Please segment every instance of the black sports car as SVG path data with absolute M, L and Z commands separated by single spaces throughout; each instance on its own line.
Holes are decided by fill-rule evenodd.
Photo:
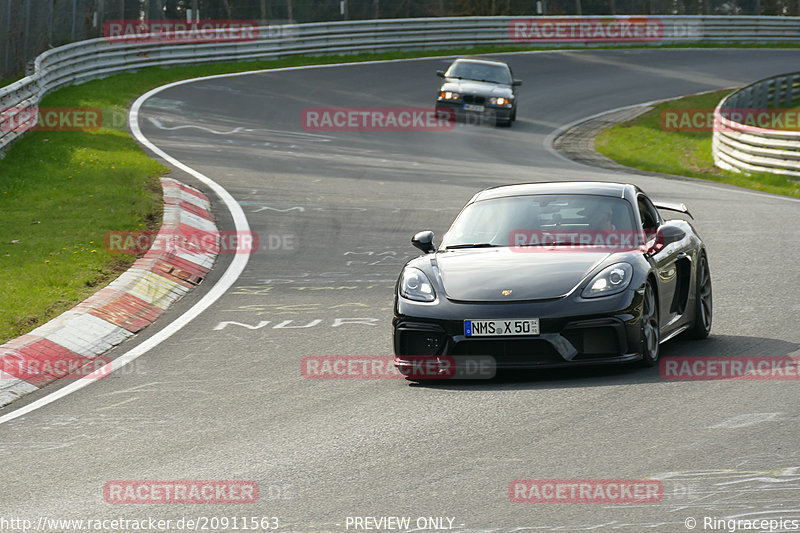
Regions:
M 603 182 L 553 182 L 512 185 L 490 188 L 477 193 L 460 212 L 437 249 L 430 230 L 415 234 L 411 243 L 426 253 L 406 263 L 396 285 L 393 325 L 395 364 L 402 373 L 409 368 L 414 355 L 457 362 L 461 356 L 492 356 L 498 368 L 538 368 L 586 364 L 638 362 L 648 366 L 658 363 L 659 344 L 683 332 L 702 339 L 709 334 L 712 320 L 712 288 L 706 247 L 690 223 L 684 220 L 664 220 L 657 208 L 690 214 L 682 203 L 653 202 L 635 185 Z
M 440 88 L 436 103 L 437 112 L 448 113 L 458 119 L 477 118 L 481 120 L 490 120 L 497 125 L 510 126 L 516 118 L 517 107 L 516 88 L 523 82 L 514 79 L 510 68 L 505 62 L 471 59 L 456 59 L 446 71 L 437 71 L 437 75 L 445 79 Z

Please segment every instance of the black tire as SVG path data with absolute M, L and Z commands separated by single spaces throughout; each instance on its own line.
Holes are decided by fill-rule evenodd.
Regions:
M 711 330 L 713 315 L 713 296 L 710 272 L 706 255 L 701 252 L 697 267 L 697 271 L 695 289 L 695 312 L 693 322 L 691 328 L 687 331 L 690 337 L 696 339 L 702 339 L 707 338 Z
M 640 366 L 650 367 L 654 366 L 658 363 L 660 338 L 659 315 L 659 310 L 657 297 L 651 281 L 649 279 L 646 284 L 642 305 L 641 334 L 641 348 L 642 358 L 640 362 Z

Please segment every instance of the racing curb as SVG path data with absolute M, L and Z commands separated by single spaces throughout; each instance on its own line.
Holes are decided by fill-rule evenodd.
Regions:
M 208 197 L 196 189 L 170 178 L 161 178 L 164 203 L 163 221 L 155 242 L 167 242 L 167 246 L 152 247 L 125 272 L 107 286 L 71 309 L 30 332 L 0 346 L 0 408 L 58 379 L 79 379 L 109 361 L 99 356 L 151 324 L 172 304 L 200 283 L 212 266 L 219 251 L 218 245 L 199 247 L 186 241 L 196 242 L 199 235 L 206 242 L 209 235 L 217 235 Z

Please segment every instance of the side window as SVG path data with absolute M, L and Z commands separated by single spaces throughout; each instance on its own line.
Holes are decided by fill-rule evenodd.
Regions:
M 651 202 L 645 197 L 640 195 L 637 202 L 640 216 L 642 223 L 642 228 L 645 230 L 651 230 L 655 231 L 658 227 L 660 223 L 658 212 Z

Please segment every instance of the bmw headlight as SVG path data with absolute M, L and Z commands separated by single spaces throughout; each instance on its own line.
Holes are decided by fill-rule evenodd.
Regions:
M 455 101 L 459 99 L 460 98 L 460 94 L 455 92 L 449 91 L 441 91 L 439 97 L 440 99 L 445 100 L 451 100 Z
M 508 107 L 512 104 L 511 103 L 510 99 L 502 97 L 492 97 L 489 101 L 491 105 L 499 106 L 504 107 Z
M 584 298 L 588 298 L 612 295 L 621 292 L 627 288 L 632 278 L 633 269 L 630 264 L 621 262 L 608 266 L 596 275 L 582 292 L 581 294 Z
M 431 283 L 427 276 L 420 269 L 409 267 L 404 270 L 402 274 L 399 287 L 400 295 L 405 298 L 416 301 L 429 302 L 433 302 L 436 297 L 435 292 Z

